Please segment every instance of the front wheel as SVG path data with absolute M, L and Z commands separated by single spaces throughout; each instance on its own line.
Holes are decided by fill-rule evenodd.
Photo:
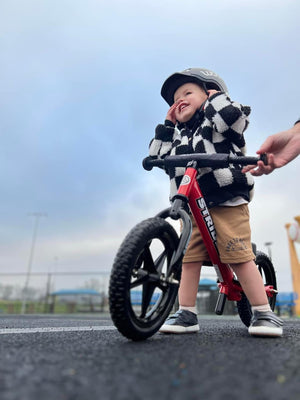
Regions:
M 114 261 L 109 283 L 109 303 L 112 320 L 119 331 L 126 337 L 133 340 L 143 340 L 153 335 L 161 326 L 169 314 L 176 298 L 180 279 L 181 265 L 172 272 L 171 267 L 171 260 L 177 249 L 179 240 L 174 228 L 162 218 L 154 217 L 141 222 L 131 230 L 122 243 Z
M 265 286 L 271 285 L 276 291 L 277 289 L 276 275 L 275 272 L 274 267 L 269 257 L 265 254 L 261 252 L 257 252 L 256 258 L 255 262 L 262 277 Z M 243 292 L 241 300 L 237 302 L 238 313 L 243 323 L 249 328 L 252 316 L 251 306 L 247 298 Z M 273 293 L 273 296 L 268 298 L 271 309 L 274 310 L 276 301 L 276 293 Z

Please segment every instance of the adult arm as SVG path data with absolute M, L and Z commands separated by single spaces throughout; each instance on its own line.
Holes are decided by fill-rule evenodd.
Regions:
M 248 166 L 243 169 L 243 172 L 249 172 L 254 176 L 259 176 L 271 173 L 274 169 L 283 167 L 297 157 L 300 153 L 300 118 L 291 129 L 269 136 L 266 140 L 261 146 L 257 153 L 260 154 L 267 153 L 268 159 L 268 165 L 265 165 L 260 161 L 257 166 Z

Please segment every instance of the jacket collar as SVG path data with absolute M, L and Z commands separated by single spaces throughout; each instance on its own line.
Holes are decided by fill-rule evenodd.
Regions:
M 204 111 L 202 106 L 199 110 L 197 110 L 190 120 L 184 123 L 178 123 L 177 127 L 178 125 L 179 130 L 184 129 L 188 129 L 192 131 L 193 132 L 197 131 L 196 130 L 203 121 L 204 119 Z

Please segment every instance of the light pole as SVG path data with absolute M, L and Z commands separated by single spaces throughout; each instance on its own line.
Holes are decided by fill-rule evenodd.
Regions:
M 32 241 L 30 251 L 28 265 L 27 271 L 26 278 L 23 291 L 23 296 L 21 310 L 21 314 L 24 314 L 25 312 L 27 296 L 27 293 L 30 277 L 32 265 L 34 254 L 36 240 L 39 223 L 39 219 L 42 217 L 47 217 L 47 213 L 42 213 L 37 212 L 28 214 L 29 216 L 33 216 L 35 217 L 35 221 L 33 231 Z
M 293 290 L 295 293 L 294 297 L 295 307 L 295 312 L 297 316 L 300 316 L 300 263 L 299 254 L 296 248 L 300 241 L 300 215 L 294 217 L 296 223 L 287 223 L 285 226 L 287 230 L 289 247 L 290 259 L 291 274 L 293 286 Z
M 271 247 L 273 243 L 274 242 L 266 242 L 264 243 L 268 250 L 268 254 L 271 261 L 272 261 L 272 254 Z

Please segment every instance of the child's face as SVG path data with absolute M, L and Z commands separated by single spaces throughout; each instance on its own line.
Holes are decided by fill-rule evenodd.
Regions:
M 190 120 L 194 114 L 200 107 L 207 98 L 208 97 L 204 90 L 201 87 L 194 83 L 186 83 L 179 87 L 174 94 L 174 106 L 176 103 L 175 110 L 175 117 L 178 122 L 184 123 Z

